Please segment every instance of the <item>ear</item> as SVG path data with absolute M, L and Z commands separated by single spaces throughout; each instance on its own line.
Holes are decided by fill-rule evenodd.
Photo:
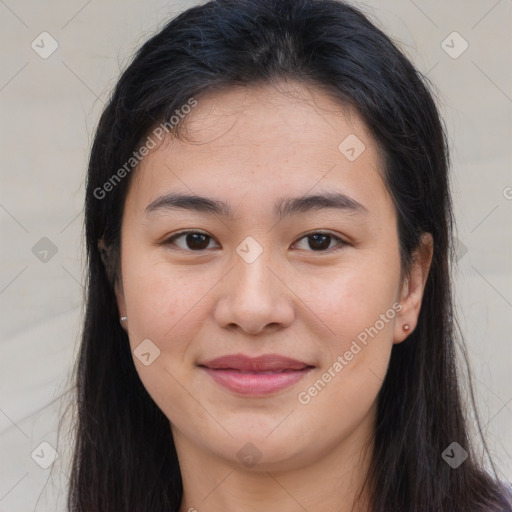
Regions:
M 120 276 L 115 284 L 115 293 L 120 317 L 125 317 L 127 316 L 126 312 L 126 308 L 124 294 L 123 286 L 122 281 Z M 126 322 L 121 322 L 121 325 L 126 332 L 127 330 Z
M 410 333 L 414 330 L 417 324 L 425 286 L 429 272 L 433 254 L 433 238 L 431 234 L 426 232 L 422 234 L 418 248 L 413 252 L 410 271 L 408 276 L 404 280 L 401 290 L 400 301 L 402 308 L 397 316 L 397 320 L 395 324 L 394 343 L 399 343 L 405 340 Z M 409 329 L 404 331 L 403 327 L 405 324 L 409 325 Z
M 102 238 L 98 240 L 98 248 L 109 279 L 113 286 L 120 317 L 126 317 L 126 308 L 122 280 L 122 276 L 115 276 L 113 269 L 112 255 L 110 249 Z M 121 325 L 126 332 L 126 322 L 122 322 Z

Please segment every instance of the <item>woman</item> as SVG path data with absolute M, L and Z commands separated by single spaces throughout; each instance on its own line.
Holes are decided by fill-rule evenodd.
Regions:
M 446 139 L 436 106 L 423 78 L 390 40 L 355 8 L 333 0 L 219 0 L 186 10 L 143 45 L 120 79 L 100 121 L 91 153 L 86 196 L 86 229 L 89 270 L 87 310 L 77 371 L 78 415 L 68 506 L 71 511 L 358 511 L 363 512 L 512 511 L 505 487 L 476 458 L 459 390 L 455 356 L 456 333 L 450 286 L 452 218 Z

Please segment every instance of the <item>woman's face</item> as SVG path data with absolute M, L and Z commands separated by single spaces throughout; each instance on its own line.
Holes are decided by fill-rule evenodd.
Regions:
M 383 170 L 376 144 L 356 113 L 344 111 L 323 92 L 294 84 L 296 95 L 286 95 L 269 86 L 230 89 L 203 97 L 185 118 L 187 141 L 170 140 L 151 150 L 134 172 L 126 200 L 122 226 L 121 285 L 117 293 L 120 314 L 124 316 L 137 372 L 151 397 L 169 419 L 180 458 L 193 452 L 247 467 L 282 469 L 310 464 L 341 446 L 358 446 L 373 431 L 376 397 L 386 373 L 392 345 L 405 339 L 403 324 L 416 325 L 425 273 L 402 283 L 395 207 L 381 177 Z M 200 196 L 206 200 L 177 200 L 177 195 Z

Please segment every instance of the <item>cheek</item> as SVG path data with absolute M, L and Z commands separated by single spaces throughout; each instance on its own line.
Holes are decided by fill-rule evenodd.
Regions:
M 191 399 L 182 384 L 187 382 L 187 349 L 196 336 L 202 322 L 200 314 L 204 306 L 200 299 L 205 296 L 209 287 L 198 279 L 191 280 L 190 274 L 182 276 L 166 262 L 156 258 L 152 260 L 148 254 L 130 252 L 126 250 L 127 256 L 123 264 L 123 285 L 128 319 L 129 341 L 135 368 L 147 392 L 168 418 L 175 419 L 173 411 L 185 408 Z M 150 363 L 146 365 L 143 358 L 137 355 L 149 352 Z
M 308 297 L 305 301 L 315 313 L 317 325 L 325 325 L 320 342 L 322 357 L 321 370 L 302 386 L 298 401 L 308 409 L 307 415 L 314 421 L 323 422 L 321 411 L 332 409 L 343 414 L 348 423 L 357 422 L 370 408 L 381 386 L 387 370 L 392 346 L 395 319 L 400 306 L 396 299 L 399 276 L 399 265 L 388 264 L 384 265 L 375 260 L 365 263 L 360 260 L 337 270 L 328 279 L 315 280 L 313 285 L 302 291 Z
M 339 350 L 348 350 L 351 341 L 360 338 L 364 343 L 364 334 L 376 324 L 380 336 L 389 337 L 392 332 L 393 322 L 397 312 L 393 308 L 397 295 L 399 276 L 399 266 L 391 264 L 383 265 L 373 259 L 364 260 L 356 256 L 352 261 L 348 261 L 324 275 L 318 274 L 315 279 L 302 280 L 301 290 L 298 294 L 306 306 L 325 327 L 327 339 L 331 340 L 331 349 Z
M 166 344 L 169 339 L 177 340 L 187 339 L 201 320 L 201 313 L 204 309 L 203 301 L 207 299 L 208 291 L 211 287 L 206 280 L 189 271 L 181 272 L 161 258 L 147 258 L 141 257 L 129 258 L 123 268 L 123 284 L 130 329 L 130 334 L 134 336 L 154 339 L 159 345 Z M 178 350 L 179 346 L 173 342 L 173 346 L 165 349 Z

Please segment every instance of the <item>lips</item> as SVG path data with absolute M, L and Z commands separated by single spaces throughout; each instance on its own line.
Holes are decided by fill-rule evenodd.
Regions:
M 223 356 L 201 364 L 199 365 L 212 369 L 229 369 L 247 373 L 281 372 L 286 371 L 301 370 L 310 366 L 306 363 L 290 358 L 278 355 L 268 354 L 253 358 L 241 354 Z
M 274 354 L 268 354 L 253 358 L 240 354 L 233 354 L 220 357 L 197 365 L 206 371 L 216 383 L 236 394 L 249 395 L 261 395 L 273 393 L 292 385 L 301 379 L 314 367 L 305 362 Z

